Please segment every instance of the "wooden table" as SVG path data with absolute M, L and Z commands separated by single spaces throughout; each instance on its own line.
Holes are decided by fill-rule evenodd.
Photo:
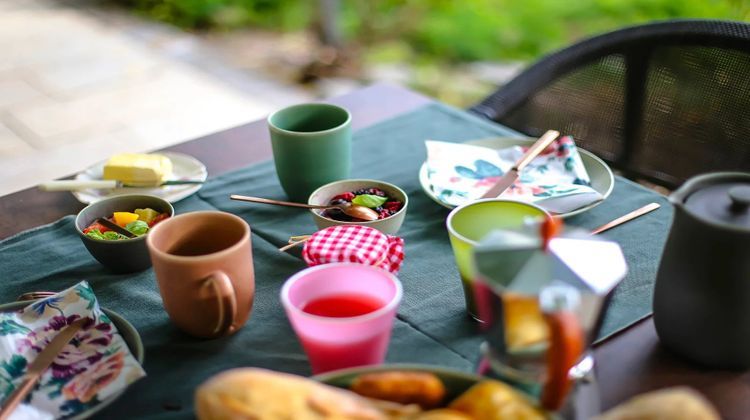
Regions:
M 603 408 L 608 408 L 639 393 L 675 385 L 688 385 L 699 390 L 718 407 L 723 417 L 729 419 L 742 419 L 750 417 L 750 373 L 703 369 L 671 355 L 659 345 L 652 321 L 649 317 L 600 344 L 594 350 Z M 269 137 L 265 121 L 258 121 L 174 146 L 165 149 L 195 156 L 205 163 L 211 176 L 269 159 L 271 154 Z M 69 192 L 49 193 L 31 189 L 0 197 L 0 214 L 12 216 L 0 218 L 0 238 L 4 238 L 24 230 L 54 221 L 65 215 L 77 213 L 83 206 Z M 378 84 L 329 101 L 347 108 L 353 113 L 353 125 L 355 130 L 415 109 L 433 100 L 400 87 Z

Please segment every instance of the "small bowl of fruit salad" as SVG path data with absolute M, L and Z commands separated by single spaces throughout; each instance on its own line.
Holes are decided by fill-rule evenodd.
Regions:
M 150 267 L 151 263 L 145 239 L 150 229 L 161 221 L 174 215 L 174 209 L 168 201 L 156 196 L 131 194 L 109 197 L 91 204 L 80 211 L 76 218 L 75 227 L 85 246 L 94 258 L 106 267 L 115 272 L 126 273 L 141 271 Z
M 308 204 L 317 205 L 357 205 L 367 207 L 373 210 L 378 216 L 377 220 L 368 221 L 352 217 L 337 209 L 311 210 L 315 222 L 319 229 L 337 225 L 363 225 L 377 229 L 386 234 L 395 235 L 401 227 L 406 214 L 408 203 L 408 197 L 404 191 L 395 185 L 386 182 L 369 179 L 354 179 L 337 181 L 324 185 L 313 192 L 308 199 Z

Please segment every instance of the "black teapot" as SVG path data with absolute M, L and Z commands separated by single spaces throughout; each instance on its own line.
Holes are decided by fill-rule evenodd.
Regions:
M 667 348 L 692 360 L 712 367 L 750 369 L 750 173 L 729 172 L 702 175 L 690 179 L 669 197 L 675 207 L 674 218 L 657 275 L 654 294 L 654 323 L 660 340 Z

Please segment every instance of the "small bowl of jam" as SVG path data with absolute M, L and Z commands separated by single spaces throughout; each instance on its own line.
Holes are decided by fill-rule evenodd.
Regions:
M 354 179 L 337 181 L 324 185 L 313 192 L 308 199 L 308 204 L 319 205 L 333 205 L 348 204 L 368 207 L 378 214 L 378 219 L 369 221 L 358 219 L 346 214 L 339 209 L 311 210 L 315 222 L 319 229 L 337 225 L 349 225 L 353 224 L 368 226 L 379 230 L 384 233 L 394 235 L 398 232 L 404 220 L 408 204 L 408 197 L 404 191 L 395 185 L 381 181 L 369 179 Z

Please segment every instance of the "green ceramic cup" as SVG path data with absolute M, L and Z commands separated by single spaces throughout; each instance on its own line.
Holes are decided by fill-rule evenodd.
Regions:
M 305 202 L 311 193 L 322 185 L 349 177 L 351 165 L 351 114 L 345 109 L 334 105 L 321 103 L 309 103 L 291 106 L 275 112 L 268 117 L 268 124 L 270 132 L 275 166 L 280 183 L 289 198 L 294 201 Z
M 535 205 L 512 200 L 498 199 L 482 199 L 453 209 L 449 215 L 446 222 L 450 240 L 463 286 L 467 310 L 474 319 L 480 321 L 474 299 L 474 280 L 476 276 L 472 257 L 473 249 L 485 236 L 493 230 L 500 229 L 520 228 L 528 221 L 545 217 L 550 215 L 543 209 Z

